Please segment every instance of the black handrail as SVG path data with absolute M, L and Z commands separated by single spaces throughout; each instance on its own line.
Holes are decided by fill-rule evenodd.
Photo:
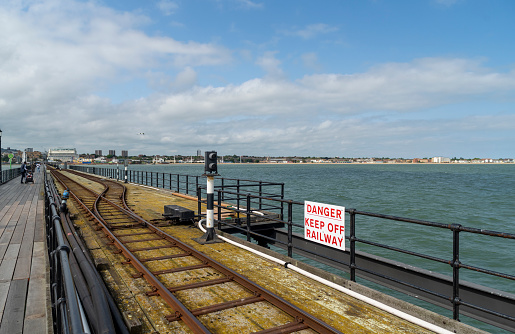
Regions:
M 193 175 L 145 171 L 131 169 L 127 171 L 127 176 L 128 182 L 160 188 L 167 189 L 180 193 L 196 195 L 197 188 L 200 186 L 205 187 L 205 182 L 201 185 L 201 176 Z M 284 183 L 270 182 L 250 180 L 245 180 L 229 178 L 215 177 L 215 189 L 221 189 L 223 190 L 237 188 L 238 192 L 243 189 L 252 194 L 264 197 L 282 199 L 284 198 Z M 87 165 L 70 165 L 69 168 L 75 170 L 120 180 L 124 180 L 124 175 L 118 168 Z M 263 208 L 261 203 L 260 209 L 269 210 L 273 208 Z M 230 197 L 226 200 L 230 201 Z
M 460 279 L 460 269 L 466 269 L 515 281 L 515 276 L 465 264 L 460 261 L 460 233 L 469 233 L 514 240 L 515 234 L 467 227 L 457 224 L 445 224 L 428 221 L 367 212 L 354 209 L 345 209 L 349 217 L 349 235 L 345 238 L 350 241 L 348 249 L 340 252 L 349 254 L 349 262 L 327 257 L 328 260 L 347 266 L 350 276 L 350 280 L 355 282 L 357 272 L 365 272 L 371 275 L 403 285 L 448 301 L 451 305 L 454 319 L 460 321 L 460 306 L 465 305 L 482 313 L 487 313 L 508 321 L 510 323 L 515 321 L 514 311 L 506 310 L 506 314 L 463 300 L 460 294 L 461 287 L 465 282 Z M 303 246 L 294 246 L 292 240 L 294 236 L 293 227 L 304 228 L 304 224 L 297 224 L 293 222 L 293 205 L 303 206 L 305 203 L 288 200 L 269 198 L 242 192 L 224 191 L 220 189 L 218 193 L 218 198 L 215 202 L 215 207 L 218 207 L 218 216 L 217 223 L 218 229 L 222 231 L 222 226 L 229 226 L 245 235 L 248 241 L 253 237 L 276 244 L 282 244 L 287 251 L 288 256 L 292 257 L 294 253 L 311 254 L 316 257 L 322 258 L 326 256 Z M 421 287 L 357 265 L 356 261 L 357 247 L 358 243 L 364 244 L 396 252 L 410 255 L 436 262 L 450 265 L 452 269 L 452 295 L 447 295 Z M 366 216 L 448 230 L 452 232 L 452 242 L 453 248 L 452 259 L 444 259 L 433 256 L 367 240 L 356 236 L 356 216 Z M 261 201 L 275 201 L 287 206 L 287 220 L 271 216 L 267 217 L 268 220 L 284 224 L 287 229 L 287 241 L 279 240 L 252 230 L 252 217 L 260 218 L 262 213 L 257 208 Z M 225 221 L 221 219 L 221 210 L 222 206 L 226 210 L 231 210 L 237 213 L 238 217 L 240 213 L 246 215 L 246 226 Z M 229 198 L 238 201 L 245 201 L 246 207 L 241 209 L 238 205 L 235 209 L 222 203 L 222 199 Z M 198 198 L 199 204 L 205 202 L 199 187 Z
M 57 209 L 57 205 L 51 195 L 49 183 L 45 174 L 45 199 L 47 236 L 49 249 L 50 265 L 50 274 L 52 297 L 52 311 L 54 322 L 54 332 L 59 333 L 84 333 L 83 324 L 86 320 L 81 317 L 81 313 L 74 282 L 70 267 L 69 256 L 70 248 L 66 245 L 63 231 L 61 225 L 61 219 Z
M 17 177 L 21 174 L 19 168 L 16 168 L 12 169 L 8 169 L 6 170 L 2 169 L 1 174 L 0 180 L 0 184 L 6 183 L 7 182 Z

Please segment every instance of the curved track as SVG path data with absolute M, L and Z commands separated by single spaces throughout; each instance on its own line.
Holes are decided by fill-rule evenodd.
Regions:
M 225 266 L 199 252 L 195 249 L 166 233 L 154 225 L 144 220 L 129 209 L 125 201 L 125 188 L 123 184 L 96 177 L 88 174 L 75 173 L 80 176 L 101 184 L 105 187 L 101 193 L 97 193 L 71 179 L 62 172 L 53 169 L 52 174 L 64 187 L 69 189 L 71 195 L 80 205 L 85 214 L 93 220 L 117 249 L 127 260 L 123 263 L 132 265 L 138 272 L 134 277 L 143 277 L 152 287 L 152 291 L 147 292 L 147 295 L 159 295 L 174 312 L 165 318 L 169 321 L 182 321 L 193 333 L 211 333 L 203 321 L 202 315 L 256 303 L 267 303 L 287 314 L 288 320 L 279 325 L 272 326 L 265 324 L 259 326 L 264 329 L 255 333 L 290 333 L 299 331 L 325 333 L 341 333 L 335 329 Z M 218 288 L 227 293 L 227 288 L 223 289 L 223 284 L 229 282 L 236 283 L 241 287 L 235 290 L 234 298 L 224 302 L 189 309 L 181 298 L 182 294 L 176 294 L 180 291 L 190 291 L 204 287 Z M 188 284 L 173 284 L 170 279 L 163 279 L 168 274 L 190 271 L 194 276 L 194 270 L 208 268 L 216 273 L 215 278 Z M 171 265 L 166 261 L 170 259 L 185 259 L 183 266 Z M 159 256 L 148 254 L 153 250 L 159 250 Z M 154 269 L 157 262 L 163 263 L 159 270 Z M 244 295 L 235 291 L 247 291 Z

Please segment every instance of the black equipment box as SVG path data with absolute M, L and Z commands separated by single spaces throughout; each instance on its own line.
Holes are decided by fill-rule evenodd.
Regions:
M 163 217 L 164 215 L 165 219 L 170 219 L 179 220 L 182 222 L 194 221 L 194 211 L 177 205 L 165 205 L 164 208 L 164 212 Z

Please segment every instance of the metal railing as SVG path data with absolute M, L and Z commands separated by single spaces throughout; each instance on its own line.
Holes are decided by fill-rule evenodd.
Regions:
M 12 169 L 8 169 L 6 170 L 2 169 L 0 181 L 0 184 L 5 183 L 17 177 L 21 174 L 19 168 L 16 168 Z
M 515 234 L 499 232 L 467 227 L 457 224 L 445 224 L 428 221 L 393 216 L 349 209 L 345 210 L 349 224 L 348 234 L 345 238 L 349 241 L 348 248 L 344 251 L 311 241 L 295 231 L 303 231 L 305 225 L 294 222 L 294 206 L 303 213 L 305 203 L 219 189 L 215 204 L 215 216 L 219 230 L 229 227 L 246 236 L 247 241 L 257 240 L 259 244 L 269 244 L 285 250 L 288 257 L 301 256 L 349 273 L 351 281 L 355 282 L 357 276 L 413 296 L 445 308 L 452 310 L 453 319 L 460 321 L 460 313 L 507 330 L 515 331 L 515 295 L 489 287 L 485 287 L 465 281 L 460 278 L 460 270 L 464 269 L 515 282 L 515 276 L 460 262 L 460 242 L 462 233 L 483 235 L 487 237 L 514 240 Z M 413 227 L 422 225 L 431 228 L 448 230 L 452 236 L 447 240 L 439 240 L 439 244 L 452 243 L 452 257 L 446 259 L 361 238 L 356 235 L 357 217 L 378 217 L 383 225 L 385 220 L 406 223 Z M 358 244 L 424 259 L 449 266 L 450 271 L 447 276 L 363 252 L 358 250 Z M 260 208 L 263 201 L 281 203 L 268 207 L 276 208 L 286 206 L 286 217 L 266 215 L 267 220 L 281 224 L 285 227 L 264 234 L 254 229 L 253 225 L 262 220 L 265 213 Z M 223 220 L 222 215 L 222 208 L 245 216 L 242 222 Z M 198 203 L 205 203 L 203 194 L 204 188 L 199 186 L 197 197 Z M 243 204 L 235 207 L 227 206 L 226 201 L 229 198 Z
M 54 200 L 50 188 L 50 183 L 45 174 L 45 201 L 47 240 L 49 249 L 50 267 L 50 276 L 52 296 L 52 313 L 54 321 L 54 333 L 84 333 L 83 323 L 87 323 L 85 318 L 82 317 L 81 309 L 75 288 L 74 280 L 71 271 L 69 259 L 70 248 L 66 244 L 57 205 Z
M 145 171 L 131 169 L 127 171 L 127 178 L 128 182 L 159 188 L 167 189 L 172 191 L 189 195 L 196 196 L 198 187 L 205 183 L 203 176 L 170 173 Z M 215 189 L 226 190 L 235 190 L 239 192 L 244 190 L 250 193 L 255 194 L 263 198 L 267 197 L 280 199 L 284 198 L 284 183 L 236 179 L 229 178 L 215 177 Z M 70 165 L 69 168 L 75 170 L 100 176 L 112 178 L 118 180 L 124 180 L 126 170 L 115 168 L 92 166 Z M 259 209 L 271 209 L 265 207 L 264 201 L 260 200 Z M 239 199 L 235 196 L 234 201 L 235 206 L 239 203 Z M 230 201 L 234 200 L 230 196 L 223 201 Z M 273 209 L 282 209 L 282 203 Z

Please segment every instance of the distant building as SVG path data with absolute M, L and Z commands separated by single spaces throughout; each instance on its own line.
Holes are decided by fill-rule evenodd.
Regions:
M 451 159 L 446 157 L 433 157 L 432 160 L 433 163 L 450 163 L 451 161 Z
M 42 153 L 38 151 L 34 151 L 28 152 L 29 151 L 25 152 L 26 157 L 26 161 L 34 161 L 42 159 L 43 157 Z
M 50 149 L 49 148 L 47 157 L 48 161 L 56 161 L 58 160 L 64 162 L 72 162 L 77 160 L 79 156 L 78 155 L 75 148 L 57 148 L 55 149 Z
M 33 148 L 26 148 L 25 152 L 33 152 Z
M 202 156 L 201 150 L 197 150 L 197 156 Z
M 128 156 L 128 152 L 127 150 L 123 150 L 121 151 L 121 155 L 123 158 L 127 158 Z
M 161 164 L 159 163 L 163 163 L 165 162 L 164 158 L 158 155 L 157 155 L 153 157 L 152 163 L 154 164 L 158 163 Z
M 115 150 L 109 150 L 109 155 L 114 156 L 116 155 Z
M 98 156 L 102 156 L 102 150 L 95 150 L 95 155 Z

